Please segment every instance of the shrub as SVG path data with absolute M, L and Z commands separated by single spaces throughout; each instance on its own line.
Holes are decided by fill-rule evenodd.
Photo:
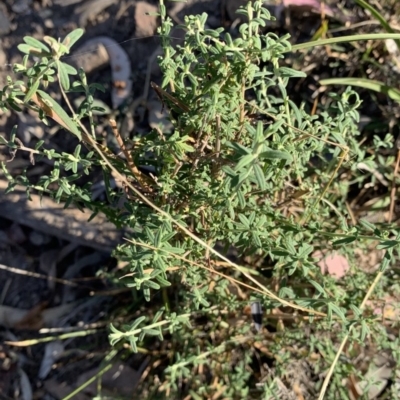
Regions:
M 164 305 L 160 308 L 149 307 L 147 313 L 123 325 L 111 325 L 110 339 L 112 346 L 127 340 L 134 352 L 144 346 L 153 347 L 167 335 L 166 368 L 159 388 L 154 380 L 147 386 L 169 398 L 209 398 L 223 392 L 225 398 L 270 398 L 281 395 L 279 381 L 289 385 L 301 378 L 301 370 L 309 369 L 318 374 L 331 366 L 335 367 L 328 398 L 347 398 L 340 379 L 359 373 L 349 359 L 337 360 L 340 341 L 350 357 L 367 337 L 376 344 L 385 334 L 375 318 L 363 311 L 370 287 L 381 294 L 387 282 L 384 276 L 399 238 L 395 230 L 383 230 L 367 221 L 352 224 L 346 202 L 352 192 L 376 178 L 356 168 L 362 162 L 374 168 L 382 163 L 360 146 L 357 107 L 361 104 L 358 95 L 349 88 L 341 94 L 331 93 L 329 106 L 317 115 L 310 115 L 305 105 L 296 105 L 287 89 L 289 82 L 306 75 L 281 64 L 292 49 L 287 37 L 262 32 L 270 15 L 259 0 L 238 11 L 249 19 L 240 26 L 240 36 L 234 39 L 222 29 L 205 29 L 206 15 L 187 17 L 182 28 L 186 33 L 184 44 L 175 48 L 170 43 L 171 24 L 161 0 L 160 11 L 162 22 L 160 29 L 164 52 L 160 60 L 163 76 L 162 88 L 152 85 L 170 111 L 173 133 L 165 133 L 161 127 L 135 139 L 131 150 L 122 145 L 125 158 L 117 157 L 110 149 L 95 142 L 94 97 L 100 85 L 87 83 L 85 75 L 60 59 L 84 32 L 76 29 L 61 42 L 47 37 L 43 43 L 27 36 L 19 49 L 26 54 L 23 63 L 13 68 L 25 78 L 24 83 L 10 80 L 1 93 L 1 108 L 19 111 L 25 106 L 37 111 L 44 122 L 51 118 L 80 141 L 73 153 L 58 153 L 38 142 L 34 149 L 27 149 L 16 139 L 15 130 L 2 143 L 14 151 L 28 151 L 37 161 L 44 157 L 55 161 L 52 173 L 33 184 L 26 176 L 13 177 L 3 168 L 8 177 L 10 192 L 17 183 L 61 201 L 105 213 L 116 226 L 130 228 L 131 238 L 115 250 L 115 256 L 128 262 L 124 283 L 142 293 L 147 302 L 160 290 Z M 341 282 L 323 273 L 317 263 L 316 253 L 328 253 L 334 250 L 345 255 L 352 268 Z M 90 184 L 80 187 L 73 182 L 97 167 L 103 168 L 108 201 L 100 202 L 91 200 Z M 386 251 L 377 277 L 358 268 L 355 250 L 367 252 L 377 244 Z M 252 301 L 261 303 L 270 332 L 264 329 L 256 333 L 245 310 Z M 43 90 L 56 80 L 67 106 L 61 106 Z M 83 92 L 87 99 L 74 112 L 68 101 L 68 92 Z M 110 172 L 124 181 L 126 191 L 111 190 Z M 314 387 L 301 390 L 314 397 L 323 383 L 318 380 Z M 376 142 L 377 147 L 391 146 L 392 137 Z M 39 59 L 29 65 L 28 58 L 34 55 Z M 268 373 L 263 365 L 268 361 L 272 367 Z M 78 76 L 71 85 L 69 76 Z M 123 208 L 116 207 L 122 198 Z

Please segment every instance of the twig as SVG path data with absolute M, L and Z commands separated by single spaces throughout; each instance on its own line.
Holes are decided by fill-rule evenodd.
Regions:
M 113 132 L 118 144 L 126 158 L 128 166 L 130 170 L 133 175 L 137 180 L 142 188 L 148 191 L 152 188 L 149 187 L 150 179 L 139 171 L 135 164 L 131 154 L 126 148 L 125 144 L 118 130 L 115 119 L 110 119 L 109 122 Z
M 12 157 L 9 161 L 8 159 L 7 162 L 9 162 L 13 161 L 15 157 L 18 150 L 20 150 L 25 151 L 29 153 L 29 159 L 32 165 L 35 165 L 35 160 L 33 155 L 36 154 L 40 154 L 40 151 L 36 150 L 26 147 L 20 139 L 16 138 L 13 140 L 20 146 L 17 148 L 9 151 Z
M 169 101 L 179 108 L 185 112 L 189 112 L 190 108 L 188 107 L 178 99 L 167 92 L 155 83 L 151 81 L 151 87 L 155 90 L 157 95 L 162 103 L 162 113 L 164 106 L 164 98 L 168 99 Z
M 16 274 L 29 276 L 35 278 L 47 280 L 49 280 L 69 286 L 79 287 L 80 285 L 76 283 L 66 280 L 46 275 L 34 272 L 24 270 L 0 264 L 0 269 L 5 270 L 11 273 L 15 273 Z

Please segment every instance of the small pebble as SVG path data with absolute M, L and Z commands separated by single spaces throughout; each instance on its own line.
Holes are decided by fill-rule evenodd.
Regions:
M 48 236 L 38 232 L 34 231 L 32 231 L 29 236 L 29 239 L 32 244 L 36 246 L 41 246 L 47 244 L 50 240 L 50 238 Z
M 14 12 L 20 14 L 20 13 L 24 13 L 29 10 L 30 6 L 31 6 L 32 0 L 18 0 L 14 2 L 14 3 L 11 7 Z
M 0 8 L 0 36 L 4 36 L 8 34 L 9 33 L 11 29 L 11 25 L 9 20 L 6 15 L 4 11 Z

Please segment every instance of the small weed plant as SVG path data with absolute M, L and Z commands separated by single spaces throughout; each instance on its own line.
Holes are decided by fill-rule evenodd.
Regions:
M 115 249 L 115 256 L 126 262 L 123 281 L 146 306 L 131 311 L 132 319 L 110 325 L 110 343 L 117 348 L 127 342 L 132 350 L 158 354 L 164 369 L 150 375 L 141 388 L 142 398 L 222 398 L 226 399 L 287 398 L 297 384 L 305 398 L 347 399 L 349 390 L 343 384 L 345 378 L 361 379 L 365 372 L 352 362 L 362 346 L 391 350 L 399 361 L 398 339 L 388 339 L 385 323 L 366 307 L 368 301 L 379 300 L 390 287 L 391 271 L 400 243 L 399 232 L 394 227 L 374 225 L 366 220 L 354 221 L 347 202 L 353 192 L 376 180 L 375 174 L 356 168 L 361 163 L 390 177 L 394 156 L 381 157 L 376 149 L 393 147 L 391 136 L 373 139 L 374 154 L 360 145 L 358 122 L 360 99 L 353 90 L 330 94 L 330 102 L 312 116 L 304 104 L 295 104 L 288 89 L 290 81 L 306 76 L 282 63 L 292 50 L 288 38 L 265 32 L 266 22 L 272 18 L 259 0 L 237 11 L 247 17 L 235 39 L 223 29 L 205 29 L 207 15 L 185 17 L 183 28 L 186 33 L 183 45 L 171 45 L 171 23 L 161 0 L 160 8 L 163 55 L 159 60 L 163 73 L 162 87 L 152 84 L 168 111 L 174 130 L 165 133 L 162 126 L 130 141 L 122 141 L 115 125 L 108 145 L 101 144 L 96 136 L 95 96 L 101 85 L 88 83 L 84 71 L 78 71 L 62 60 L 83 33 L 79 28 L 60 41 L 45 36 L 44 43 L 27 36 L 19 48 L 25 55 L 22 64 L 13 65 L 22 81 L 11 80 L 0 92 L 0 107 L 18 112 L 26 108 L 36 111 L 44 123 L 55 122 L 77 143 L 74 153 L 58 152 L 39 141 L 34 148 L 26 148 L 16 136 L 16 128 L 0 142 L 14 153 L 27 151 L 33 163 L 45 158 L 52 161 L 52 172 L 32 183 L 25 174 L 13 177 L 3 164 L 10 192 L 17 184 L 63 203 L 104 213 L 112 223 L 131 232 L 126 242 Z M 317 263 L 322 254 L 340 253 L 347 258 L 351 268 L 341 281 L 323 273 Z M 76 181 L 102 168 L 107 196 L 105 201 L 92 201 L 91 182 L 79 186 Z M 358 255 L 380 250 L 380 265 L 372 274 L 360 266 Z M 257 332 L 246 309 L 254 302 L 262 304 L 264 326 Z M 45 91 L 48 86 L 57 83 L 63 102 L 58 102 Z M 77 91 L 86 97 L 77 109 L 72 108 L 70 98 Z M 111 175 L 124 182 L 124 190 L 112 189 Z M 110 144 L 116 138 L 121 150 Z

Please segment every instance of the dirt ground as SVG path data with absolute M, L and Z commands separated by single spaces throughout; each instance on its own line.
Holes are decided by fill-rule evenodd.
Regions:
M 101 371 L 103 367 L 101 362 L 110 351 L 107 327 L 112 320 L 115 310 L 131 303 L 132 293 L 110 277 L 120 266 L 111 255 L 111 251 L 122 239 L 123 233 L 99 216 L 87 223 L 89 215 L 76 210 L 66 211 L 56 203 L 48 201 L 45 208 L 36 194 L 32 194 L 32 202 L 27 202 L 24 191 L 18 189 L 9 196 L 4 193 L 7 184 L 4 176 L 0 171 L 0 399 L 62 399 Z M 6 0 L 0 3 L 0 89 L 6 84 L 8 75 L 15 77 L 11 65 L 23 59 L 16 46 L 28 35 L 40 40 L 45 35 L 61 38 L 77 27 L 85 28 L 85 34 L 77 44 L 70 63 L 84 65 L 90 81 L 102 83 L 106 89 L 100 100 L 111 109 L 115 106 L 112 53 L 119 45 L 130 62 L 130 76 L 132 88 L 125 101 L 128 105 L 116 114 L 123 120 L 124 136 L 148 130 L 158 106 L 154 93 L 149 93 L 146 105 L 140 101 L 149 77 L 156 82 L 161 78 L 155 59 L 161 40 L 156 36 L 157 18 L 144 15 L 157 10 L 158 1 L 114 0 Z M 61 151 L 72 150 L 77 143 L 66 139 L 63 132 L 44 126 L 37 117 L 27 112 L 18 115 L 0 111 L 0 135 L 8 137 L 13 126 L 18 124 L 18 137 L 27 146 L 33 146 L 39 139 Z M 223 25 L 232 30 L 239 23 L 232 11 L 246 1 L 190 0 L 186 3 L 169 3 L 169 14 L 175 23 L 181 22 L 186 14 L 207 12 L 210 29 Z M 148 364 L 148 357 L 139 355 L 118 361 L 102 378 L 103 393 L 115 398 L 132 396 Z M 293 17 L 302 18 L 306 11 L 307 23 L 300 26 L 287 24 L 288 14 L 277 12 L 278 20 L 273 27 L 284 32 L 289 31 L 296 40 L 310 39 L 319 25 L 319 15 L 308 10 L 295 10 Z M 29 177 L 34 181 L 49 170 L 49 165 L 42 163 L 32 166 L 27 155 L 19 154 L 7 165 L 14 176 L 29 166 Z M 93 382 L 72 399 L 89 399 L 97 394 L 97 382 Z M 50 335 L 69 335 L 66 340 L 36 343 L 27 341 L 46 337 Z M 103 196 L 102 177 L 93 175 L 97 196 Z M 92 41 L 100 39 L 110 53 L 105 56 Z M 8 161 L 13 157 L 3 149 L 0 154 L 0 161 Z M 375 107 L 364 111 L 370 116 L 384 111 Z M 116 45 L 104 41 L 104 37 L 116 41 Z M 108 129 L 106 122 L 97 129 Z M 85 336 L 79 336 L 79 332 L 86 332 Z M 339 18 L 350 18 L 343 14 Z

